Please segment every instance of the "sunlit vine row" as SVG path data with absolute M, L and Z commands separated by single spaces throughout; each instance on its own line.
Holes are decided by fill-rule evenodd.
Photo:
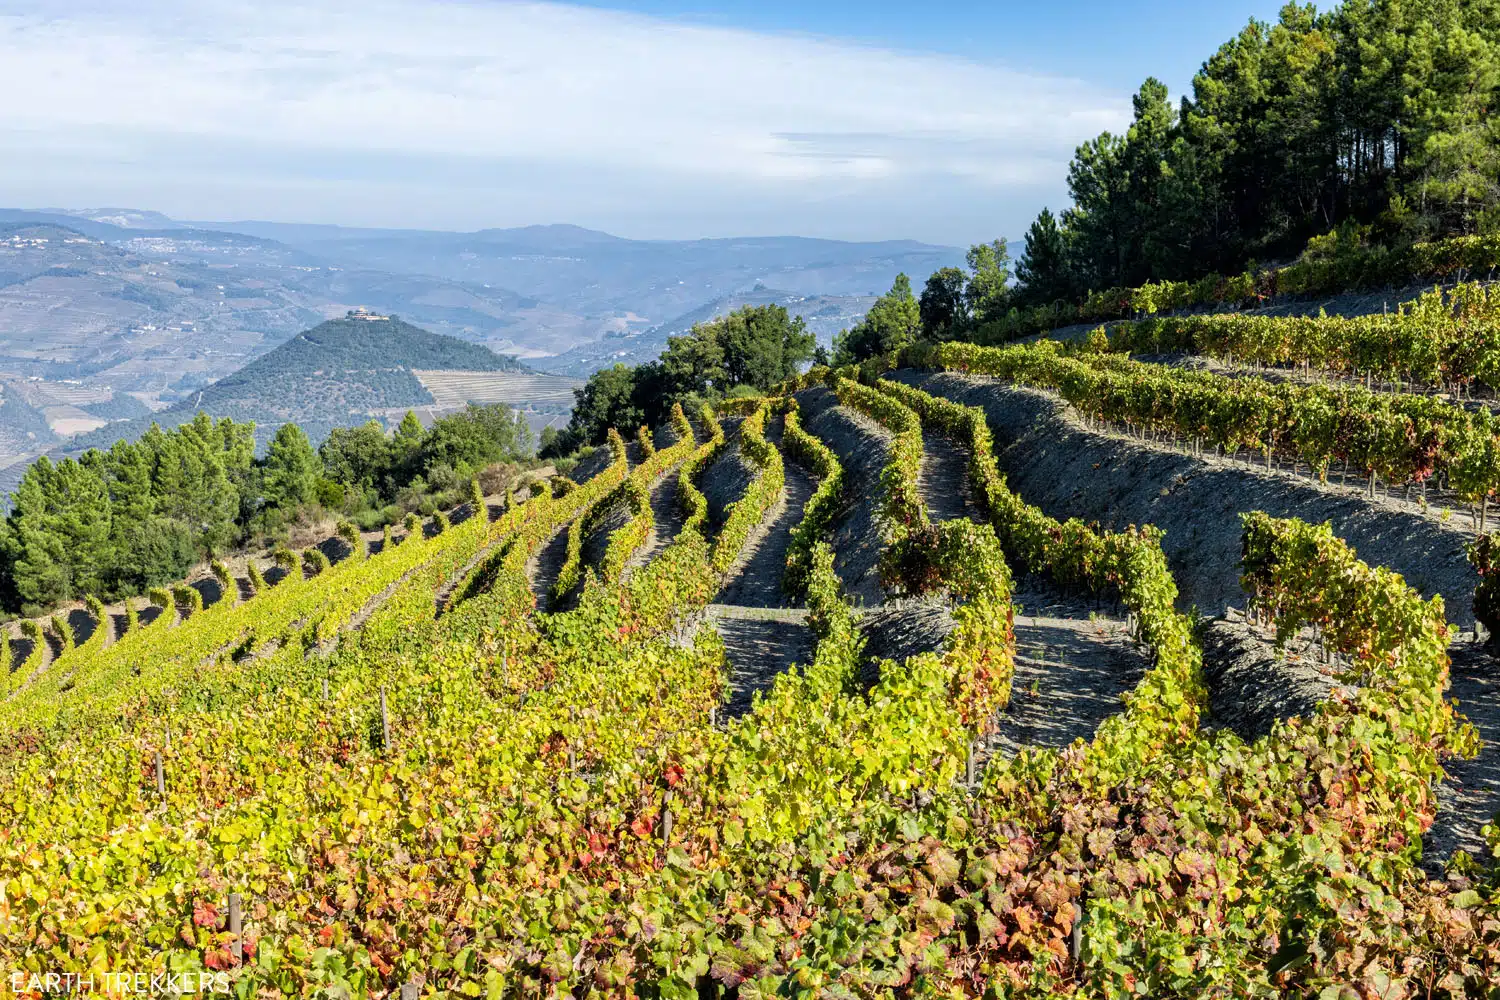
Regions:
M 1116 324 L 1107 331 L 1110 349 L 1142 353 L 1188 352 L 1265 365 L 1301 365 L 1346 377 L 1370 376 L 1381 382 L 1398 382 L 1444 390 L 1461 390 L 1472 383 L 1500 389 L 1500 302 L 1487 286 L 1476 282 L 1428 292 L 1391 312 L 1354 316 L 1273 316 L 1237 313 L 1172 316 Z
M 1477 503 L 1500 487 L 1500 422 L 1487 410 L 1472 410 L 1433 397 L 1376 393 L 1354 386 L 1278 384 L 1139 363 L 1111 355 L 1064 356 L 1056 344 L 1044 343 L 993 349 L 953 343 L 908 351 L 904 360 L 915 365 L 979 373 L 1055 391 L 1090 418 L 1154 433 L 1168 433 L 1199 448 L 1214 447 L 1233 453 L 1246 449 L 1270 463 L 1274 456 L 1296 456 L 1325 478 L 1336 461 L 1349 461 L 1359 471 L 1392 483 L 1421 482 L 1439 472 L 1464 499 Z

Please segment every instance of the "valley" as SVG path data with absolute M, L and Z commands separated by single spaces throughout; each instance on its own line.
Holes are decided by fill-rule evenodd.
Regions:
M 603 365 L 655 356 L 669 335 L 747 302 L 780 301 L 802 309 L 824 341 L 857 317 L 898 268 L 951 258 L 956 251 L 913 243 L 841 244 L 830 241 L 765 240 L 641 243 L 564 225 L 468 234 L 257 224 L 182 223 L 156 213 L 116 209 L 94 212 L 0 210 L 0 486 L 13 487 L 28 460 L 56 448 L 68 453 L 138 431 L 148 412 L 171 416 L 217 397 L 211 387 L 309 327 L 365 307 L 571 378 L 582 378 Z M 472 402 L 512 402 L 526 406 L 535 429 L 567 423 L 572 381 L 488 384 L 456 375 L 431 379 L 441 397 L 419 390 L 384 404 L 350 398 L 348 420 L 315 420 L 321 426 L 360 421 L 366 414 L 396 420 L 411 406 L 440 412 Z M 129 423 L 91 436 L 113 420 Z M 286 419 L 267 411 L 259 419 Z

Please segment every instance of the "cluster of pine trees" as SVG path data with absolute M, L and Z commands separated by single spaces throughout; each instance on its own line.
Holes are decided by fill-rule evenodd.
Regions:
M 1045 209 L 1027 232 L 1014 299 L 1019 307 L 1081 298 L 1093 290 L 1243 271 L 1248 265 L 1292 257 L 1313 237 L 1344 227 L 1347 242 L 1395 243 L 1500 229 L 1500 127 L 1493 112 L 1500 90 L 1500 3 L 1495 0 L 1348 0 L 1327 12 L 1288 3 L 1275 24 L 1253 21 L 1205 62 L 1193 81 L 1191 94 L 1174 107 L 1162 82 L 1148 78 L 1134 98 L 1134 120 L 1124 135 L 1104 134 L 1078 148 L 1067 175 L 1072 204 L 1059 216 Z
M 915 342 L 983 338 L 983 325 L 1017 309 L 1083 300 L 1093 291 L 1243 272 L 1299 253 L 1356 256 L 1452 235 L 1500 232 L 1500 119 L 1491 112 L 1500 98 L 1500 0 L 1348 0 L 1328 12 L 1288 3 L 1275 25 L 1254 20 L 1209 59 L 1194 78 L 1192 93 L 1174 107 L 1162 82 L 1148 78 L 1134 98 L 1134 120 L 1124 135 L 1105 133 L 1077 149 L 1067 175 L 1072 204 L 1059 215 L 1045 208 L 1031 225 L 1011 285 L 1005 239 L 970 248 L 967 269 L 943 268 L 930 276 L 919 296 L 903 273 L 857 325 L 837 337 L 833 361 L 844 365 Z
M 119 441 L 107 451 L 90 450 L 80 460 L 39 458 L 27 471 L 11 499 L 11 511 L 0 532 L 0 597 L 8 609 L 40 608 L 88 594 L 107 596 L 131 594 L 181 578 L 203 553 L 220 550 L 236 540 L 243 499 L 254 461 L 253 425 L 200 415 L 193 421 L 168 432 L 155 425 L 136 442 Z
M 575 405 L 568 427 L 561 432 L 543 431 L 542 455 L 565 455 L 581 447 L 601 443 L 609 429 L 663 425 L 674 401 L 683 401 L 688 409 L 692 399 L 714 400 L 740 392 L 764 391 L 795 374 L 814 356 L 815 340 L 801 316 L 792 317 L 782 305 L 746 306 L 708 322 L 695 324 L 688 333 L 668 338 L 668 344 L 658 360 L 634 366 L 619 364 L 593 373 L 582 388 L 575 389 Z
M 279 427 L 264 458 L 255 458 L 254 424 L 199 415 L 168 432 L 155 424 L 135 442 L 120 440 L 107 450 L 91 449 L 76 460 L 39 458 L 27 471 L 11 499 L 10 513 L 0 525 L 0 604 L 8 611 L 34 612 L 90 594 L 117 600 L 185 577 L 194 564 L 257 536 L 276 537 L 309 512 L 348 515 L 368 527 L 397 520 L 407 509 L 429 512 L 491 463 L 523 461 L 533 452 L 533 439 L 523 417 L 502 406 L 471 407 L 424 428 L 410 411 L 393 435 L 373 421 L 362 427 L 335 431 L 317 450 L 298 424 Z

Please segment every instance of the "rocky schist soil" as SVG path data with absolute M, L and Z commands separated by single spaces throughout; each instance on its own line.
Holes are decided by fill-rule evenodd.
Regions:
M 1123 708 L 1122 697 L 1136 686 L 1148 665 L 1147 658 L 1130 636 L 1124 622 L 1096 607 L 1093 601 L 1067 597 L 1043 580 L 1036 578 L 1014 592 L 1016 659 L 1010 704 L 997 715 L 995 733 L 976 746 L 976 759 L 981 762 L 996 754 L 1012 756 L 1027 747 L 1064 748 L 1077 740 L 1089 741 L 1100 724 Z
M 835 555 L 834 567 L 843 582 L 844 591 L 855 606 L 876 607 L 886 598 L 879 581 L 878 560 L 885 541 L 877 517 L 876 498 L 880 496 L 879 477 L 890 457 L 891 434 L 864 414 L 840 405 L 832 391 L 820 387 L 797 393 L 803 428 L 820 439 L 836 456 L 844 469 L 844 503 L 835 520 L 836 525 L 829 541 Z
M 792 529 L 801 521 L 804 506 L 816 488 L 816 480 L 798 463 L 784 460 L 785 485 L 782 494 L 750 536 L 738 561 L 731 567 L 720 590 L 704 613 L 724 641 L 731 669 L 729 697 L 724 711 L 732 718 L 749 712 L 755 692 L 768 688 L 775 676 L 793 664 L 810 662 L 815 644 L 807 625 L 805 608 L 785 595 L 781 585 Z M 719 500 L 722 520 L 723 499 L 737 486 L 742 496 L 752 470 L 742 461 L 720 463 L 725 467 L 708 471 L 703 486 L 706 496 L 711 488 Z M 784 423 L 780 416 L 767 424 L 766 438 L 779 446 Z

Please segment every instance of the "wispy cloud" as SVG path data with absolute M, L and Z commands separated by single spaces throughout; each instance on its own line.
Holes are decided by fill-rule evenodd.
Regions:
M 764 215 L 869 197 L 871 213 L 928 185 L 950 185 L 1000 204 L 1058 188 L 1068 154 L 1081 139 L 1124 122 L 1126 103 L 1078 81 L 1034 76 L 951 58 L 881 49 L 829 39 L 734 30 L 556 4 L 411 0 L 154 0 L 148 3 L 75 5 L 59 15 L 50 3 L 0 3 L 0 87 L 13 98 L 0 106 L 0 129 L 21 155 L 0 173 L 0 181 L 24 191 L 96 177 L 91 193 L 149 195 L 152 172 L 163 178 L 158 206 L 222 190 L 229 176 L 239 185 L 230 200 L 269 216 L 290 197 L 298 210 L 348 211 L 360 197 L 381 199 L 364 221 L 398 223 L 403 198 L 415 223 L 458 210 L 467 194 L 475 225 L 541 219 L 502 217 L 531 206 L 585 222 L 588 214 L 650 219 L 641 197 L 655 197 L 665 218 L 682 211 L 673 194 L 696 206 L 718 195 Z M 27 153 L 48 177 L 25 177 Z M 748 213 L 740 231 L 762 229 Z

